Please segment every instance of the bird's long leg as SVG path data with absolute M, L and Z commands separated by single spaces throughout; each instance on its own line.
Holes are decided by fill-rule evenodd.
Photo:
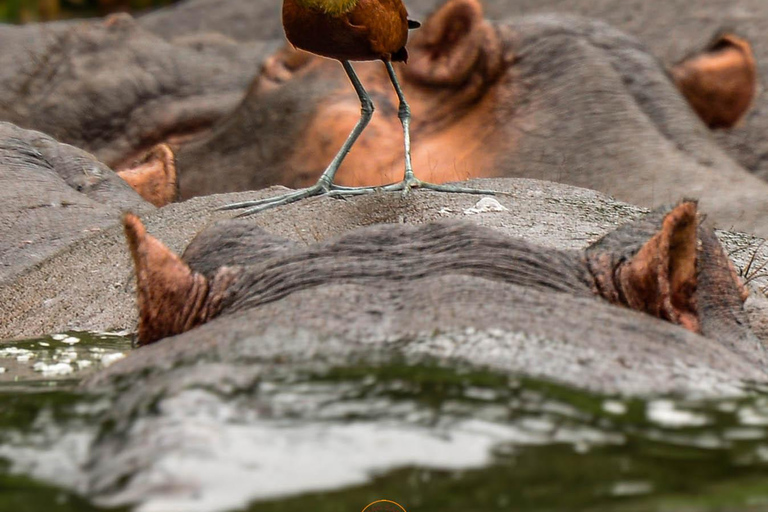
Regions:
M 282 195 L 253 201 L 248 201 L 226 205 L 219 209 L 228 210 L 247 208 L 240 216 L 244 216 L 275 207 L 292 203 L 308 197 L 326 194 L 330 196 L 360 195 L 376 191 L 375 187 L 345 187 L 333 185 L 333 181 L 340 166 L 354 144 L 369 122 L 374 112 L 374 107 L 373 103 L 354 70 L 350 62 L 345 60 L 341 62 L 361 102 L 361 117 L 338 152 L 323 173 L 316 184 L 311 187 Z
M 411 111 L 400 85 L 391 61 L 384 61 L 391 82 L 393 85 L 399 100 L 398 116 L 401 122 L 403 129 L 405 156 L 405 171 L 404 178 L 402 182 L 383 187 L 383 189 L 388 191 L 397 190 L 402 190 L 405 195 L 410 191 L 410 189 L 415 187 L 444 192 L 480 194 L 487 194 L 492 195 L 496 193 L 491 190 L 474 189 L 447 185 L 440 185 L 424 182 L 416 178 L 412 166 L 410 140 L 410 129 Z
M 319 180 L 318 184 L 324 184 L 328 189 L 332 184 L 336 173 L 342 162 L 360 135 L 368 124 L 374 112 L 374 105 L 370 97 L 357 76 L 350 62 L 345 60 L 342 64 L 356 92 L 361 103 L 361 117 L 336 155 Z
M 398 116 L 401 122 L 403 129 L 405 156 L 405 171 L 404 182 L 410 182 L 415 180 L 415 176 L 413 171 L 411 158 L 410 135 L 410 129 L 411 111 L 403 93 L 391 61 L 385 61 L 385 65 L 390 79 L 393 85 L 399 100 Z

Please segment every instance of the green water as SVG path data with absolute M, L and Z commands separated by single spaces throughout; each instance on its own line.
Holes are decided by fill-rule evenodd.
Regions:
M 78 392 L 76 387 L 82 378 L 119 359 L 130 350 L 130 339 L 120 335 L 92 333 L 63 333 L 58 335 L 29 340 L 0 343 L 0 439 L 0 446 L 17 443 L 20 436 L 30 445 L 45 444 L 46 439 L 34 439 L 34 435 L 44 430 L 44 423 L 52 422 L 71 429 L 83 428 L 90 422 L 96 421 L 107 405 L 101 398 Z M 21 512 L 54 511 L 100 511 L 74 492 L 56 487 L 12 471 L 10 462 L 0 457 L 0 510 Z
M 538 511 L 761 511 L 768 510 L 768 394 L 755 388 L 746 398 L 719 401 L 678 399 L 628 400 L 606 397 L 531 379 L 511 380 L 504 376 L 485 373 L 461 373 L 433 368 L 340 369 L 331 376 L 344 382 L 357 377 L 362 385 L 356 400 L 367 394 L 420 400 L 423 406 L 434 411 L 432 421 L 440 421 L 442 407 L 452 407 L 452 415 L 480 417 L 502 424 L 528 425 L 528 431 L 541 436 L 531 444 L 499 443 L 488 466 L 466 471 L 442 471 L 407 467 L 378 476 L 370 484 L 335 492 L 314 493 L 293 498 L 255 504 L 250 510 L 283 512 L 305 510 L 319 511 L 354 510 L 361 505 L 386 497 L 397 501 L 410 510 L 428 511 L 503 510 Z
M 248 511 L 358 511 L 372 501 L 385 498 L 400 502 L 408 511 L 518 510 L 523 511 L 730 511 L 739 512 L 768 510 L 768 392 L 753 388 L 744 397 L 712 400 L 671 397 L 642 400 L 598 395 L 546 382 L 424 362 L 390 362 L 265 375 L 255 385 L 221 398 L 238 409 L 254 407 L 269 411 L 270 419 L 290 420 L 292 425 L 384 424 L 389 421 L 430 431 L 437 426 L 450 433 L 452 426 L 476 421 L 488 429 L 488 439 L 500 433 L 485 463 L 447 470 L 418 464 L 381 470 L 365 483 L 320 491 L 316 490 L 253 502 Z M 78 343 L 70 345 L 50 338 L 0 345 L 30 351 L 35 355 L 21 361 L 28 366 L 1 375 L 0 399 L 0 511 L 102 511 L 74 489 L 65 489 L 19 472 L 19 448 L 28 445 L 40 450 L 39 465 L 55 455 L 45 451 L 66 433 L 89 432 L 103 435 L 109 429 L 104 419 L 113 397 L 80 391 L 77 381 L 100 368 L 105 355 L 128 352 L 129 341 L 121 337 L 78 333 Z M 72 373 L 44 377 L 32 364 L 58 365 L 63 361 L 73 366 Z M 0 366 L 10 366 L 11 353 L 0 357 Z M 325 457 L 318 465 L 344 464 Z M 78 370 L 76 360 L 93 360 Z

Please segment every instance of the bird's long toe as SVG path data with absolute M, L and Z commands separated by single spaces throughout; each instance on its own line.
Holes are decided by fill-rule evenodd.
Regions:
M 316 186 L 305 189 L 302 189 L 284 194 L 269 197 L 261 199 L 228 204 L 218 208 L 218 210 L 223 211 L 246 209 L 246 211 L 239 214 L 242 216 L 273 207 L 291 203 L 312 195 L 316 195 L 324 191 Z
M 411 189 L 417 188 L 434 191 L 448 193 L 478 194 L 485 195 L 496 195 L 501 193 L 497 191 L 486 189 L 479 189 L 449 185 L 434 184 L 429 182 L 422 181 L 414 177 L 409 179 L 407 178 L 400 182 L 384 187 L 385 191 L 402 191 L 404 195 L 407 195 Z
M 320 183 L 311 187 L 280 195 L 262 199 L 229 204 L 219 208 L 219 210 L 244 210 L 236 216 L 243 217 L 273 208 L 290 204 L 307 198 L 319 196 L 335 197 L 356 196 L 372 193 L 378 190 L 374 187 L 346 187 L 333 185 L 327 187 Z
M 412 188 L 420 188 L 439 192 L 472 194 L 493 195 L 499 194 L 500 192 L 488 189 L 477 189 L 465 187 L 461 187 L 452 185 L 442 185 L 419 181 L 419 184 Z

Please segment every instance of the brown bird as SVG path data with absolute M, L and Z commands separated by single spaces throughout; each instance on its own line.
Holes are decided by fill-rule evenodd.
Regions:
M 409 29 L 419 28 L 420 23 L 408 19 L 406 9 L 401 0 L 283 0 L 282 20 L 287 39 L 295 47 L 325 57 L 340 61 L 361 101 L 361 117 L 341 148 L 314 186 L 267 199 L 231 204 L 221 208 L 225 210 L 247 208 L 241 215 L 246 215 L 277 206 L 288 204 L 312 196 L 325 194 L 333 196 L 358 195 L 373 192 L 376 187 L 341 187 L 333 184 L 334 177 L 343 160 L 372 117 L 374 105 L 349 61 L 382 60 L 399 99 L 398 115 L 403 127 L 405 151 L 405 176 L 402 182 L 379 188 L 385 190 L 401 190 L 406 194 L 413 186 L 441 191 L 493 195 L 492 191 L 455 187 L 422 182 L 416 178 L 412 169 L 409 131 L 411 114 L 393 67 L 392 62 L 407 62 L 408 54 L 405 47 Z

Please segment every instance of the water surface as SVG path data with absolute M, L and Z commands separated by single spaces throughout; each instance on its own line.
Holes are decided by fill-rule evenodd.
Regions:
M 192 385 L 169 396 L 157 397 L 154 410 L 136 414 L 118 433 L 106 418 L 117 397 L 77 387 L 81 378 L 128 353 L 131 341 L 125 337 L 76 333 L 0 345 L 0 434 L 0 510 L 82 511 L 111 510 L 106 504 L 138 502 L 138 510 L 358 511 L 375 499 L 394 499 L 411 511 L 486 511 L 490 510 L 740 512 L 768 510 L 768 392 L 757 388 L 746 390 L 744 396 L 715 400 L 686 397 L 627 398 L 601 395 L 542 381 L 444 365 L 430 360 L 394 360 L 308 369 L 266 371 L 226 393 L 208 385 Z M 134 473 L 127 469 L 122 487 L 93 500 L 92 447 L 125 436 L 127 446 L 161 442 L 156 461 Z M 168 482 L 187 482 L 176 490 Z

